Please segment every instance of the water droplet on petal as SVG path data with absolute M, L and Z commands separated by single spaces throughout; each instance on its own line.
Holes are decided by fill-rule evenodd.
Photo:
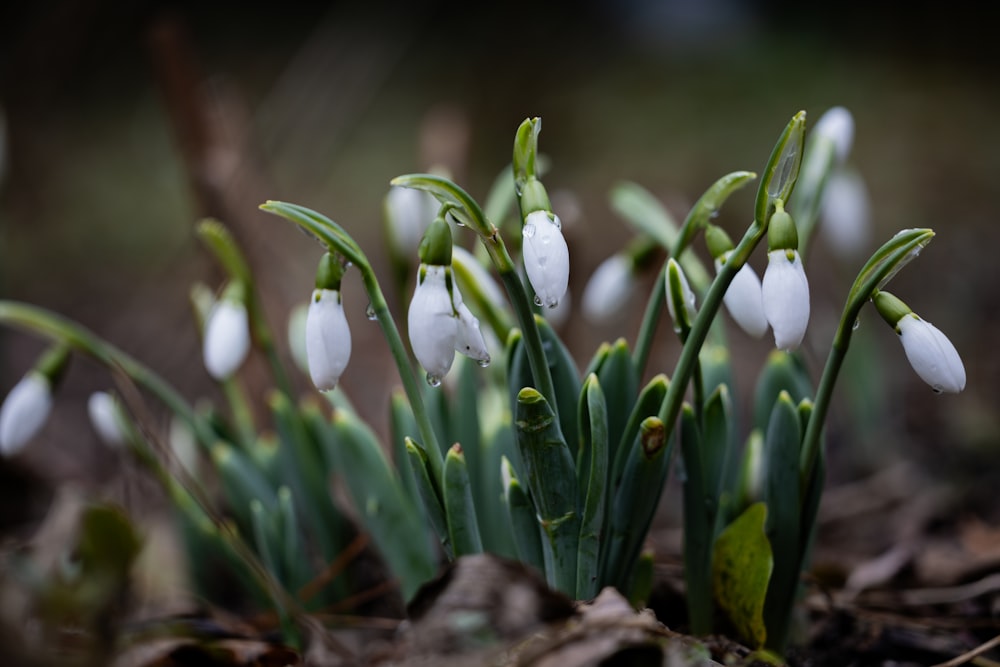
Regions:
M 939 394 L 943 393 L 943 390 L 941 386 L 936 385 L 931 387 L 934 394 Z
M 860 319 L 856 319 L 853 324 L 852 326 L 852 330 L 856 330 L 859 328 L 860 324 Z
M 525 224 L 522 230 L 522 236 L 525 238 L 531 238 L 535 235 L 536 231 L 536 225 L 533 223 Z
M 536 295 L 534 298 L 534 304 L 537 306 L 542 306 L 542 298 Z
M 366 315 L 367 319 L 373 321 L 377 319 L 377 315 L 373 306 L 370 302 L 366 308 Z
M 426 377 L 427 383 L 432 387 L 439 387 L 442 381 L 441 378 L 430 373 L 428 373 Z
M 487 358 L 477 360 L 476 362 L 479 367 L 484 368 L 488 367 L 490 364 L 491 360 L 489 356 L 485 357 Z

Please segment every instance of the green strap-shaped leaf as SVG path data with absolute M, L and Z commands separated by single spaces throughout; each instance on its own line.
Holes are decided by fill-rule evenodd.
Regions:
M 502 464 L 504 483 L 504 504 L 508 512 L 511 529 L 518 559 L 522 562 L 533 567 L 544 576 L 545 566 L 540 527 L 538 522 L 536 509 L 527 492 L 523 487 L 511 462 L 504 456 Z
M 482 552 L 482 545 L 473 498 L 470 486 L 469 473 L 462 447 L 457 443 L 449 449 L 445 459 L 444 474 L 442 489 L 448 532 L 456 557 Z
M 712 509 L 706 501 L 708 496 L 702 453 L 704 441 L 693 409 L 689 406 L 683 406 L 681 414 L 681 444 L 683 471 L 681 477 L 683 481 L 683 552 L 685 581 L 687 592 L 686 598 L 692 634 L 703 635 L 711 632 L 713 611 L 711 591 L 711 564 L 714 522 L 712 515 Z
M 768 638 L 763 618 L 765 598 L 773 567 L 772 551 L 765 532 L 767 508 L 763 501 L 752 505 L 721 533 L 715 543 L 712 569 L 714 596 L 719 606 L 727 615 L 740 635 L 755 648 L 763 647 Z
M 800 550 L 800 506 L 798 461 L 802 431 L 797 408 L 787 392 L 782 392 L 775 404 L 765 437 L 763 454 L 765 502 L 768 508 L 767 534 L 773 550 L 774 571 L 768 588 L 764 612 L 768 648 L 783 651 L 799 580 Z
M 633 569 L 657 507 L 666 481 L 674 440 L 673 434 L 667 439 L 665 424 L 657 417 L 649 417 L 643 420 L 624 467 L 620 486 L 615 490 L 609 520 L 608 546 L 603 568 L 602 581 L 628 591 Z
M 527 387 L 518 393 L 515 422 L 518 447 L 525 470 L 530 493 L 536 507 L 543 534 L 546 578 L 551 586 L 570 595 L 575 594 L 577 551 L 580 527 L 580 519 L 575 462 L 552 410 L 543 396 L 533 388 Z
M 517 554 L 509 514 L 504 505 L 505 490 L 503 481 L 502 468 L 504 459 L 516 456 L 514 429 L 508 413 L 507 418 L 488 433 L 483 435 L 479 457 L 478 470 L 469 472 L 473 476 L 473 490 L 478 492 L 475 496 L 477 513 L 484 550 L 503 557 L 516 558 Z M 480 497 L 483 498 L 482 505 L 478 504 Z
M 290 591 L 297 591 L 309 582 L 312 576 L 298 518 L 295 510 L 293 497 L 288 487 L 280 487 L 278 491 L 277 517 L 280 560 L 286 588 Z
M 632 362 L 631 353 L 624 338 L 620 338 L 610 345 L 597 366 L 592 372 L 596 373 L 601 387 L 609 389 L 604 394 L 607 406 L 607 425 L 609 444 L 609 461 L 613 461 L 637 399 L 639 379 L 635 366 Z
M 405 445 L 408 459 L 413 475 L 418 494 L 422 501 L 426 516 L 439 539 L 447 558 L 452 561 L 455 557 L 448 530 L 443 501 L 443 495 L 439 483 L 432 478 L 430 471 L 430 463 L 424 448 L 409 438 L 405 438 Z
M 791 353 L 778 350 L 772 350 L 758 377 L 754 392 L 754 404 L 753 427 L 763 431 L 767 428 L 775 402 L 782 391 L 786 391 L 795 402 L 813 396 L 813 389 L 805 364 L 798 353 Z
M 337 412 L 334 416 L 333 424 L 337 437 L 335 446 L 339 447 L 343 470 L 342 477 L 349 490 L 366 528 L 392 572 L 398 577 L 404 598 L 408 601 L 422 584 L 427 582 L 435 573 L 435 566 L 429 540 L 418 510 L 406 497 L 399 479 L 385 457 L 377 437 L 358 417 L 349 413 Z
M 213 446 L 211 453 L 214 466 L 218 473 L 227 502 L 238 524 L 244 530 L 249 530 L 251 525 L 250 506 L 252 501 L 259 501 L 267 508 L 273 508 L 277 503 L 276 493 L 270 483 L 244 454 L 227 443 L 220 442 Z
M 718 499 L 730 481 L 730 468 L 735 468 L 734 442 L 732 404 L 727 385 L 719 385 L 707 399 L 703 414 L 703 458 L 706 501 L 713 517 L 718 507 Z
M 609 481 L 611 493 L 615 493 L 620 484 L 625 465 L 639 432 L 640 425 L 647 417 L 657 415 L 659 411 L 669 388 L 669 381 L 665 374 L 658 374 L 650 380 L 640 393 L 637 399 L 619 440 L 609 448 L 609 459 L 612 463 L 609 473 Z
M 405 438 L 415 436 L 419 431 L 414 417 L 405 394 L 402 390 L 398 388 L 392 392 L 390 402 L 390 433 L 394 463 L 400 476 L 402 484 L 407 496 L 413 504 L 418 502 L 418 494 L 411 466 L 409 462 L 405 444 Z
M 347 522 L 333 504 L 327 472 L 335 459 L 329 456 L 337 450 L 322 441 L 330 435 L 316 405 L 304 405 L 301 414 L 284 393 L 275 392 L 271 395 L 270 403 L 280 441 L 279 449 L 283 474 L 283 482 L 290 490 L 309 530 L 309 534 L 318 544 L 324 562 L 331 562 L 345 546 L 347 531 Z
M 583 511 L 578 551 L 576 599 L 589 599 L 597 595 L 599 580 L 599 560 L 606 508 L 608 472 L 608 421 L 605 397 L 596 375 L 591 374 L 585 381 L 580 403 L 581 433 L 581 451 L 585 453 L 578 462 L 579 478 L 581 489 L 586 488 L 586 495 L 583 499 Z M 630 360 L 626 351 L 626 362 L 631 367 Z M 582 466 L 584 455 L 589 460 Z

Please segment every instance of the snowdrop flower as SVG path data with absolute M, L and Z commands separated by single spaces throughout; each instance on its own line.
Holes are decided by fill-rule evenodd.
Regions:
M 203 345 L 203 354 L 205 366 L 212 377 L 220 381 L 228 379 L 242 364 L 250 351 L 250 340 L 249 319 L 243 296 L 243 286 L 237 283 L 231 283 L 222 296 L 213 306 L 206 321 Z
M 454 279 L 451 266 L 453 255 L 451 228 L 445 220 L 446 206 L 430 224 L 420 245 L 419 254 L 421 262 L 418 272 L 417 282 L 408 312 L 408 325 L 411 347 L 418 361 L 427 373 L 427 382 L 438 387 L 452 365 L 456 350 L 485 366 L 489 363 L 490 357 L 478 321 L 465 305 Z
M 870 209 L 868 193 L 863 180 L 856 171 L 845 169 L 838 169 L 831 174 L 827 183 L 821 204 L 820 213 L 822 221 L 820 229 L 829 245 L 838 256 L 847 259 L 855 258 L 868 246 L 871 234 Z
M 809 290 L 808 283 L 797 247 L 798 243 L 794 222 L 779 200 L 769 223 L 768 236 L 769 243 L 768 264 L 762 282 L 762 304 L 764 314 L 773 331 L 776 347 L 781 350 L 790 351 L 800 346 L 807 327 L 810 313 Z
M 58 385 L 68 365 L 70 357 L 69 348 L 63 344 L 56 344 L 49 349 L 39 358 L 34 367 L 13 387 L 0 407 L 0 455 L 7 456 L 15 455 L 34 437 L 44 424 L 52 407 L 52 396 L 53 388 Z
M 126 435 L 119 421 L 121 417 L 120 408 L 115 398 L 108 392 L 99 391 L 92 393 L 88 401 L 88 414 L 92 425 L 99 438 L 108 446 L 116 449 L 121 447 L 126 441 Z
M 526 216 L 522 230 L 523 246 L 523 260 L 528 277 L 536 296 L 536 303 L 553 309 L 567 292 L 569 272 L 569 258 L 568 247 L 562 233 L 560 220 L 556 215 L 546 210 L 535 210 Z
M 748 264 L 744 263 L 735 274 L 723 298 L 726 307 L 732 317 L 742 329 L 755 338 L 761 338 L 768 329 L 768 322 L 763 312 L 761 282 L 756 273 Z M 717 274 L 728 260 L 734 248 L 732 241 L 723 229 L 715 225 L 709 224 L 705 232 L 705 238 L 709 251 L 713 258 Z
M 477 320 L 465 305 L 454 282 L 450 266 L 420 264 L 417 283 L 408 312 L 408 327 L 411 346 L 418 361 L 427 373 L 428 383 L 437 387 L 452 365 L 456 350 L 485 365 L 490 358 Z
M 854 122 L 852 114 L 845 107 L 838 106 L 830 109 L 823 114 L 817 122 L 814 129 L 816 137 L 828 140 L 833 143 L 838 163 L 843 164 L 846 160 L 852 147 L 854 134 Z
M 668 310 L 671 317 L 675 324 L 675 330 L 679 332 L 689 330 L 696 315 L 696 298 L 680 265 L 672 256 L 668 261 L 667 269 L 665 277 L 666 281 L 666 294 Z
M 349 362 L 352 346 L 351 337 L 339 290 L 317 288 L 313 292 L 306 318 L 305 343 L 308 369 L 314 385 L 321 391 L 333 390 Z
M 23 377 L 13 388 L 7 396 L 0 410 L 0 452 L 4 456 L 11 456 L 19 452 L 43 426 L 51 410 L 52 404 L 52 390 L 50 380 L 42 373 L 33 369 Z
M 736 273 L 729 286 L 724 296 L 724 304 L 735 322 L 747 333 L 756 338 L 761 338 L 766 332 L 768 328 L 768 321 L 764 314 L 762 302 L 762 287 L 760 278 L 749 264 L 744 264 Z M 714 261 L 717 274 L 728 258 L 731 251 L 728 251 Z
M 589 320 L 595 322 L 608 322 L 619 312 L 628 299 L 634 284 L 633 262 L 623 253 L 617 253 L 603 261 L 593 273 L 584 290 L 582 301 L 583 314 Z
M 899 336 L 908 360 L 915 371 L 936 393 L 948 392 L 957 393 L 964 389 L 966 382 L 966 372 L 962 361 L 956 349 L 949 339 L 937 327 L 922 319 L 900 300 L 888 292 L 879 292 L 874 299 L 876 307 L 885 320 L 893 327 Z
M 433 196 L 421 190 L 399 186 L 392 186 L 386 196 L 384 202 L 384 214 L 387 227 L 388 241 L 395 252 L 400 256 L 408 256 L 416 251 L 424 232 L 437 212 L 437 203 Z

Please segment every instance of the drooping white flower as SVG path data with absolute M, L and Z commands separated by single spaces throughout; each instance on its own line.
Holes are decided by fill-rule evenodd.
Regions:
M 536 295 L 536 303 L 551 308 L 556 307 L 568 289 L 569 259 L 568 247 L 562 233 L 559 217 L 545 210 L 537 210 L 528 214 L 522 229 L 524 266 L 533 289 Z
M 392 186 L 386 196 L 384 204 L 384 212 L 386 220 L 388 241 L 400 256 L 408 256 L 415 252 L 426 229 L 435 216 L 439 206 L 433 196 L 422 190 L 397 186 Z
M 305 344 L 309 372 L 314 385 L 322 391 L 333 390 L 346 367 L 350 357 L 352 346 L 350 331 L 344 311 L 340 291 L 325 289 L 314 289 L 306 318 Z
M 724 296 L 724 304 L 736 323 L 747 333 L 756 338 L 762 337 L 768 329 L 768 322 L 763 309 L 761 280 L 749 264 L 744 264 L 736 273 Z M 728 251 L 715 260 L 715 267 L 718 272 L 732 251 Z
M 781 350 L 790 351 L 798 347 L 803 339 L 809 320 L 810 308 L 808 283 L 799 254 L 797 250 L 779 249 L 768 252 L 768 264 L 762 282 L 762 303 L 764 315 L 773 329 L 776 347 Z
M 51 384 L 48 378 L 38 371 L 30 371 L 13 387 L 0 408 L 0 452 L 4 456 L 11 456 L 19 452 L 42 427 L 47 418 L 52 406 Z
M 585 317 L 592 322 L 608 322 L 619 312 L 628 299 L 634 283 L 634 277 L 631 260 L 619 253 L 606 258 L 596 269 L 585 287 L 582 299 L 582 310 Z
M 92 426 L 102 442 L 112 448 L 120 448 L 126 441 L 126 436 L 120 423 L 120 409 L 114 397 L 107 392 L 99 391 L 92 393 L 88 401 L 88 413 Z
M 408 313 L 408 327 L 411 346 L 418 361 L 427 373 L 428 382 L 436 386 L 447 373 L 453 362 L 456 350 L 484 364 L 489 363 L 489 354 L 477 320 L 465 305 L 457 288 L 454 284 L 450 266 L 429 265 L 421 264 L 419 271 L 417 283 Z
M 220 381 L 229 378 L 242 364 L 250 351 L 250 336 L 248 314 L 245 306 L 241 301 L 223 296 L 213 307 L 206 322 L 203 346 L 203 354 L 205 366 L 212 377 Z
M 845 169 L 837 169 L 830 176 L 822 199 L 820 213 L 822 222 L 819 228 L 825 239 L 836 255 L 845 259 L 852 259 L 856 257 L 868 247 L 871 235 L 870 209 L 868 193 L 863 180 L 856 171 Z
M 946 335 L 933 325 L 911 312 L 900 319 L 896 325 L 907 358 L 918 375 L 938 393 L 943 392 L 958 393 L 964 389 L 966 382 L 966 372 L 962 361 L 956 349 Z
M 843 164 L 846 160 L 852 147 L 854 134 L 854 122 L 852 114 L 845 107 L 837 106 L 826 111 L 817 122 L 813 131 L 820 138 L 824 138 L 833 142 L 839 164 Z

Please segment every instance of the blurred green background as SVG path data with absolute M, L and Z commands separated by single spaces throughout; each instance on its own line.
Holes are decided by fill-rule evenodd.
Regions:
M 620 179 L 634 180 L 655 192 L 678 218 L 714 179 L 736 169 L 761 170 L 781 127 L 801 108 L 815 121 L 829 106 L 844 105 L 855 114 L 856 139 L 851 161 L 866 179 L 873 207 L 874 245 L 904 227 L 933 227 L 939 236 L 892 284 L 896 293 L 952 337 L 968 368 L 966 393 L 938 398 L 912 373 L 893 334 L 869 311 L 862 319 L 865 349 L 854 355 L 859 371 L 844 379 L 830 428 L 831 446 L 863 468 L 905 451 L 933 463 L 942 474 L 989 476 L 1000 449 L 998 414 L 1000 299 L 996 264 L 1000 133 L 993 12 L 962 3 L 899 4 L 706 1 L 538 3 L 212 3 L 109 0 L 53 0 L 2 9 L 2 106 L 6 127 L 0 196 L 0 287 L 4 297 L 38 303 L 77 319 L 161 372 L 189 397 L 212 394 L 186 298 L 196 278 L 216 286 L 221 276 L 194 239 L 193 224 L 204 215 L 217 216 L 233 228 L 253 262 L 272 323 L 282 333 L 289 309 L 309 296 L 318 249 L 289 225 L 256 211 L 264 199 L 287 199 L 323 211 L 353 232 L 381 267 L 381 202 L 392 176 L 445 164 L 457 182 L 480 199 L 509 160 L 514 130 L 527 115 L 544 118 L 541 147 L 553 163 L 545 180 L 565 221 L 572 254 L 571 294 L 576 302 L 593 267 L 628 240 L 630 233 L 608 208 L 607 191 Z M 25 456 L 31 466 L 54 478 L 102 476 L 108 456 L 86 429 L 85 403 L 90 391 L 110 385 L 105 372 L 84 361 L 73 366 L 51 422 Z M 363 316 L 365 300 L 355 279 L 346 285 L 356 350 L 342 385 L 379 429 L 393 375 L 384 344 Z M 817 246 L 806 264 L 815 297 L 806 354 L 817 374 L 855 266 L 840 264 Z M 614 325 L 588 325 L 575 311 L 561 329 L 583 365 L 600 340 L 635 336 L 642 299 L 636 298 L 630 315 Z M 0 338 L 4 391 L 32 362 L 42 344 L 14 332 Z M 735 236 L 748 223 L 752 192 L 736 195 L 719 220 Z M 736 341 L 751 370 L 765 358 L 769 341 Z M 655 363 L 669 373 L 675 349 L 664 325 Z M 247 381 L 260 383 L 263 366 L 250 366 Z

